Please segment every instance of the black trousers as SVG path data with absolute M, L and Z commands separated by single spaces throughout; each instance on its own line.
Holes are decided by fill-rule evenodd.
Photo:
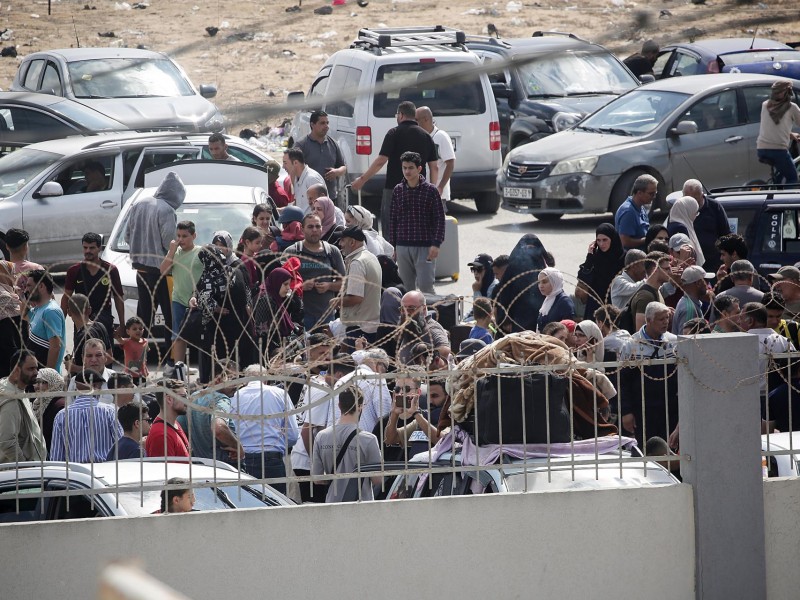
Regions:
M 156 310 L 160 307 L 164 318 L 166 330 L 164 346 L 161 351 L 166 354 L 170 345 L 170 334 L 172 330 L 171 298 L 167 284 L 166 277 L 161 275 L 158 269 L 152 268 L 136 267 L 136 277 L 138 296 L 137 315 L 144 322 L 146 335 L 149 339 L 153 337 L 152 330 Z M 108 333 L 113 336 L 113 331 Z

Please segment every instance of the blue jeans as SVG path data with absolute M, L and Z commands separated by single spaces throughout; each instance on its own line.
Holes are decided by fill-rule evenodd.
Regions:
M 757 149 L 757 155 L 760 160 L 764 160 L 773 165 L 776 172 L 776 176 L 773 183 L 798 183 L 798 174 L 791 155 L 788 150 L 764 149 Z
M 254 477 L 260 479 L 283 478 L 286 476 L 285 466 L 282 453 L 277 452 L 266 452 L 262 453 L 246 453 L 242 466 L 245 472 Z M 271 483 L 270 486 L 282 493 L 286 493 L 286 483 Z M 263 469 L 262 466 L 262 456 L 263 458 Z
M 172 301 L 171 305 L 172 307 L 173 330 L 171 334 L 171 340 L 175 340 L 179 337 L 179 333 L 181 330 L 185 316 L 189 308 L 176 301 Z

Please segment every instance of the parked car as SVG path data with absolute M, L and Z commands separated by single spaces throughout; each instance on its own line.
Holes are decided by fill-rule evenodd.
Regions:
M 0 233 L 14 226 L 27 230 L 31 236 L 30 259 L 41 264 L 54 265 L 74 262 L 82 257 L 80 240 L 90 224 L 93 231 L 106 236 L 110 233 L 123 205 L 145 184 L 145 171 L 151 167 L 189 159 L 198 159 L 207 155 L 207 135 L 166 133 L 129 133 L 86 137 L 74 137 L 31 145 L 0 158 Z M 229 152 L 259 172 L 263 187 L 267 188 L 267 176 L 262 166 L 269 157 L 238 138 L 228 137 Z M 84 178 L 83 169 L 87 162 L 97 162 L 104 167 L 106 174 L 106 190 L 86 193 L 77 193 Z
M 531 213 L 540 218 L 558 218 L 565 213 L 613 213 L 629 195 L 634 181 L 641 174 L 651 174 L 659 180 L 658 194 L 653 207 L 664 207 L 664 199 L 668 193 L 681 187 L 686 179 L 699 177 L 709 188 L 735 184 L 757 178 L 768 179 L 769 166 L 758 162 L 754 143 L 759 133 L 761 105 L 769 96 L 771 84 L 779 78 L 765 75 L 720 74 L 672 78 L 651 83 L 632 90 L 609 103 L 570 129 L 514 149 L 507 155 L 497 179 L 498 193 L 502 194 L 504 207 L 515 212 Z
M 531 38 L 501 39 L 491 37 L 469 36 L 466 46 L 488 63 L 503 61 L 505 65 L 489 74 L 500 121 L 501 143 L 504 156 L 510 149 L 566 129 L 619 95 L 638 86 L 639 80 L 607 49 L 571 34 L 536 31 Z
M 418 106 L 426 105 L 431 108 L 437 126 L 451 136 L 456 156 L 455 170 L 451 179 L 452 198 L 473 198 L 480 213 L 495 213 L 501 204 L 494 187 L 495 174 L 501 163 L 499 121 L 488 78 L 484 73 L 469 79 L 454 79 L 454 67 L 470 69 L 478 65 L 481 60 L 464 46 L 465 33 L 438 26 L 371 29 L 362 29 L 350 48 L 335 52 L 323 65 L 308 92 L 308 100 L 320 100 L 329 117 L 330 126 L 329 135 L 337 141 L 343 153 L 347 167 L 347 181 L 351 182 L 364 173 L 378 154 L 387 131 L 396 125 L 397 106 L 401 101 L 410 100 Z M 310 111 L 300 111 L 295 117 L 290 131 L 289 144 L 308 135 Z M 380 196 L 385 180 L 385 167 L 365 185 L 361 193 L 368 196 Z M 303 98 L 303 92 L 293 92 L 289 98 Z M 435 78 L 436 73 L 448 73 L 447 77 Z
M 504 457 L 503 465 L 496 464 L 496 468 L 478 471 L 450 471 L 433 474 L 420 485 L 419 474 L 398 474 L 387 493 L 387 499 L 431 497 L 493 493 L 528 492 L 656 486 L 675 484 L 679 481 L 661 465 L 650 460 L 645 463 L 618 461 L 618 451 L 600 456 L 597 465 L 593 464 L 594 454 L 583 456 L 575 455 L 576 460 L 587 460 L 576 464 L 568 457 L 550 459 L 551 463 L 548 467 L 546 458 L 529 458 L 526 465 L 523 460 Z M 462 466 L 460 453 L 445 452 L 432 466 L 442 468 Z M 409 468 L 423 468 L 428 465 L 429 459 L 427 453 L 420 453 L 409 460 Z M 627 459 L 642 455 L 623 449 L 622 458 Z
M 800 432 L 794 432 L 786 432 L 774 433 L 762 435 L 762 451 L 777 452 L 788 452 L 785 454 L 778 454 L 767 457 L 767 477 L 795 477 L 800 476 Z
M 288 506 L 296 504 L 269 485 L 255 483 L 254 478 L 224 463 L 203 459 L 184 459 L 173 457 L 167 463 L 163 459 L 123 460 L 91 464 L 52 462 L 0 463 L 0 523 L 121 516 L 138 516 L 151 514 L 161 509 L 160 490 L 152 488 L 164 484 L 169 478 L 180 477 L 192 481 L 196 500 L 194 509 L 200 511 L 246 508 Z M 95 493 L 81 494 L 80 490 L 91 490 Z M 68 496 L 58 492 L 74 492 Z
M 11 86 L 11 91 L 35 91 L 64 97 L 81 103 L 123 123 L 131 129 L 211 132 L 224 130 L 224 120 L 216 106 L 207 99 L 216 96 L 217 89 L 211 85 L 202 85 L 196 90 L 182 68 L 164 53 L 128 48 L 69 48 L 32 53 L 23 58 Z
M 93 109 L 68 99 L 47 94 L 24 92 L 0 92 L 0 157 L 18 148 L 34 143 L 76 135 L 89 135 L 100 132 L 121 131 L 128 129 L 125 125 Z
M 679 76 L 722 73 L 744 73 L 763 74 L 800 79 L 800 52 L 788 45 L 773 40 L 749 37 L 749 38 L 709 39 L 686 43 L 675 43 L 662 47 L 653 69 L 657 79 Z

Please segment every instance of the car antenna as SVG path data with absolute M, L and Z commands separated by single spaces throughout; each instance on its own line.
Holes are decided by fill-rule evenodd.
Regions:
M 78 35 L 77 28 L 75 24 L 74 16 L 72 16 L 72 20 L 73 26 L 75 33 L 77 47 L 80 48 L 80 43 Z
M 705 195 L 710 195 L 710 192 L 703 182 L 698 176 L 691 163 L 687 158 L 685 154 L 681 154 L 682 157 L 686 163 L 695 179 L 701 183 L 702 188 Z
M 751 50 L 753 49 L 755 40 L 757 35 L 758 27 L 756 26 L 749 50 Z

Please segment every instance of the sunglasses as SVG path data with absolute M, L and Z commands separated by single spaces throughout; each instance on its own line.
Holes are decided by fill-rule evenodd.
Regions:
M 410 386 L 404 386 L 403 388 L 399 388 L 399 387 L 394 389 L 393 392 L 394 395 L 407 394 L 412 394 L 416 392 L 418 388 L 414 388 Z

